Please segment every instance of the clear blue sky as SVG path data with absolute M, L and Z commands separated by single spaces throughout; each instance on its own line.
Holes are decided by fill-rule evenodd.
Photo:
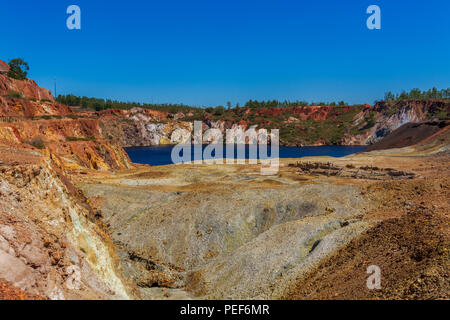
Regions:
M 351 103 L 370 103 L 383 97 L 385 91 L 397 91 L 418 87 L 422 89 L 450 87 L 450 0 L 409 1 L 405 0 L 347 0 L 343 1 L 327 0 L 306 1 L 296 0 L 226 0 L 96 1 L 78 0 L 38 1 L 2 1 L 0 12 L 0 59 L 23 57 L 31 66 L 30 77 L 44 87 L 53 88 L 53 77 L 57 78 L 58 92 L 115 99 L 127 101 L 183 103 L 202 106 L 224 104 L 228 101 L 242 103 L 249 99 L 279 99 L 317 101 L 344 100 Z M 66 8 L 72 4 L 80 5 L 82 13 L 82 30 L 70 32 L 66 27 Z M 380 5 L 382 17 L 382 29 L 370 31 L 366 27 L 366 8 L 372 4 Z

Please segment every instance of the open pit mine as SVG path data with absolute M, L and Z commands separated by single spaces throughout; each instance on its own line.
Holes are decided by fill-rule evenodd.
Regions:
M 281 159 L 278 174 L 262 177 L 259 165 L 199 165 L 189 164 L 152 167 L 132 163 L 122 147 L 179 143 L 183 138 L 180 129 L 192 130 L 193 123 L 165 112 L 138 108 L 129 110 L 79 111 L 56 102 L 51 93 L 31 80 L 18 81 L 0 74 L 0 299 L 449 299 L 449 276 L 450 122 L 444 119 L 431 119 L 426 115 L 434 108 L 450 108 L 448 101 L 404 101 L 394 113 L 385 112 L 389 106 L 382 102 L 365 108 L 354 116 L 353 123 L 357 126 L 369 111 L 375 115 L 376 124 L 363 134 L 345 136 L 342 144 L 372 144 L 366 152 L 338 158 L 320 157 Z M 381 288 L 373 291 L 367 287 L 367 268 L 376 265 L 381 272 Z M 247 123 L 213 122 L 205 119 L 204 128 L 232 129 L 248 127 Z M 293 121 L 300 121 L 309 114 L 308 106 L 291 109 Z M 326 117 L 332 110 L 328 107 L 313 111 L 316 117 Z M 11 96 L 12 90 L 21 94 Z

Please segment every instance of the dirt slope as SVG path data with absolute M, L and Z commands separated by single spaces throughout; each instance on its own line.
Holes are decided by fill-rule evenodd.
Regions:
M 379 223 L 333 255 L 309 274 L 297 282 L 282 298 L 287 299 L 448 299 L 450 290 L 449 277 L 449 257 L 450 239 L 448 231 L 450 186 L 448 178 L 441 180 L 422 180 L 397 183 L 383 183 L 370 186 L 366 190 L 373 197 L 380 197 L 388 206 L 371 214 L 370 219 L 382 219 Z M 365 272 L 370 265 L 378 265 L 381 270 L 381 290 L 369 290 L 365 284 L 369 275 Z M 391 205 L 398 196 L 407 205 L 403 207 Z
M 410 146 L 421 142 L 442 130 L 446 127 L 450 125 L 450 121 L 441 120 L 443 121 L 431 121 L 416 123 L 408 123 L 395 130 L 391 133 L 378 142 L 368 147 L 365 151 L 384 150 L 382 149 L 400 148 Z

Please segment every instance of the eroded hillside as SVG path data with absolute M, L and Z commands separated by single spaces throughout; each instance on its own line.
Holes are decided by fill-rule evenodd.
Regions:
M 124 276 L 134 280 L 145 298 L 268 299 L 288 298 L 293 299 L 377 299 L 381 298 L 448 299 L 448 239 L 449 135 L 444 130 L 439 137 L 411 147 L 359 154 L 338 159 L 329 158 L 283 159 L 279 174 L 272 177 L 259 176 L 259 166 L 190 165 L 144 168 L 110 174 L 82 175 L 76 182 L 94 208 L 99 211 L 125 268 Z M 383 286 L 381 290 L 368 290 L 366 268 L 371 265 L 379 265 L 383 273 Z
M 405 122 L 418 122 L 446 110 L 448 103 L 440 101 L 413 101 L 364 107 L 360 110 L 322 107 L 293 110 L 299 118 L 286 120 L 285 127 L 343 123 L 356 127 L 339 143 L 358 144 L 378 140 L 392 132 L 376 151 L 338 158 L 282 159 L 279 174 L 269 177 L 260 175 L 260 165 L 189 165 L 153 167 L 132 164 L 122 146 L 176 143 L 184 139 L 181 129 L 191 130 L 192 116 L 138 108 L 95 112 L 77 111 L 57 103 L 33 82 L 4 80 L 4 96 L 0 97 L 0 296 L 58 299 L 192 299 L 256 299 L 383 298 L 448 299 L 448 219 L 450 139 L 448 121 L 430 130 L 425 122 L 398 128 Z M 248 118 L 236 121 L 202 118 L 203 129 L 216 128 L 220 130 L 246 128 L 252 125 Z M 368 265 L 380 265 L 383 277 L 381 290 L 368 290 L 366 284 Z M 79 286 L 73 287 L 74 269 L 79 270 Z M 272 116 L 285 117 L 284 110 L 271 110 Z M 407 137 L 410 143 L 393 139 L 396 135 Z M 24 91 L 18 96 L 9 92 L 13 88 Z M 312 139 L 319 144 L 329 142 L 325 139 Z M 416 131 L 423 126 L 425 133 Z
M 12 143 L 32 143 L 34 139 L 40 139 L 52 146 L 54 152 L 66 158 L 76 165 L 102 169 L 122 169 L 130 166 L 125 154 L 113 146 L 123 147 L 174 144 L 190 140 L 186 132 L 193 132 L 193 121 L 202 121 L 202 130 L 215 129 L 205 143 L 216 140 L 218 135 L 226 136 L 227 129 L 236 132 L 253 128 L 259 133 L 272 129 L 280 129 L 280 145 L 362 145 L 375 143 L 402 125 L 442 117 L 448 117 L 450 110 L 449 100 L 428 99 L 422 100 L 382 101 L 374 105 L 334 106 L 301 106 L 281 108 L 234 108 L 225 111 L 220 115 L 203 110 L 176 113 L 137 107 L 128 110 L 112 109 L 96 112 L 77 107 L 72 108 L 56 102 L 49 90 L 41 88 L 32 80 L 16 80 L 0 74 L 0 140 Z M 76 145 L 88 150 L 88 160 Z M 72 142 L 85 142 L 76 144 Z
M 52 157 L 43 156 L 36 151 L 0 146 L 0 279 L 31 294 L 52 299 L 122 299 L 132 297 L 132 288 L 123 279 L 119 270 L 120 266 L 109 238 L 94 220 L 95 213 L 68 179 L 64 171 Z

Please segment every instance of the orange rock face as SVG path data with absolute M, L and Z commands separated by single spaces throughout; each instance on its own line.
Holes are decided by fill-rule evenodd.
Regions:
M 0 73 L 8 73 L 8 72 L 10 69 L 9 65 L 5 62 L 1 60 L 0 61 Z
M 0 117 L 28 117 L 51 116 L 65 116 L 73 113 L 71 108 L 63 105 L 52 102 L 41 102 L 18 98 L 4 97 L 0 97 Z
M 44 100 L 54 101 L 54 97 L 52 95 L 50 90 L 39 87 L 36 82 L 30 79 L 22 80 L 18 80 L 7 77 L 6 75 L 0 74 L 0 95 L 8 95 L 12 91 L 21 93 L 24 97 L 29 99 Z
M 49 90 L 41 88 L 32 80 L 19 81 L 0 74 L 0 143 L 40 148 L 58 157 L 65 166 L 76 168 L 88 168 L 100 170 L 121 169 L 131 167 L 130 160 L 122 147 L 172 144 L 177 143 L 176 139 L 172 140 L 172 134 L 179 129 L 192 130 L 192 122 L 181 121 L 186 116 L 181 113 L 173 115 L 167 112 L 137 107 L 129 110 L 111 109 L 97 112 L 87 111 L 75 112 L 72 108 L 56 103 Z M 285 124 L 296 130 L 288 139 L 279 138 L 283 144 L 302 144 L 305 138 L 308 145 L 321 145 L 330 143 L 330 135 L 335 133 L 328 130 L 331 122 L 341 125 L 336 119 L 347 118 L 346 126 L 357 129 L 357 133 L 345 133 L 338 141 L 335 137 L 333 143 L 348 145 L 373 143 L 405 123 L 422 121 L 431 110 L 436 115 L 442 110 L 450 111 L 449 103 L 441 101 L 403 101 L 398 103 L 380 102 L 373 106 L 301 106 L 285 108 L 246 109 L 243 114 L 226 120 L 221 119 L 214 121 L 214 117 L 208 113 L 203 113 L 203 131 L 212 128 L 219 129 L 224 135 L 226 130 L 240 128 L 244 130 L 256 124 L 260 128 L 273 126 L 281 118 Z M 311 120 L 326 128 L 317 136 L 302 127 L 302 122 Z M 252 122 L 255 115 L 260 116 L 257 122 Z M 310 142 L 307 138 L 308 134 L 315 137 Z
M 66 167 L 73 168 L 87 168 L 105 171 L 112 169 L 125 169 L 131 167 L 130 161 L 124 150 L 119 146 L 110 143 L 103 138 L 99 125 L 98 119 L 53 119 L 51 120 L 31 120 L 17 121 L 10 123 L 6 122 L 0 123 L 0 143 L 12 145 L 24 144 L 38 148 L 43 148 L 42 153 L 46 150 L 60 158 L 62 162 Z
M 339 115 L 349 112 L 354 111 L 354 107 L 350 106 L 300 106 L 292 108 L 267 108 L 261 109 L 256 111 L 256 114 L 263 116 L 263 115 L 267 115 L 273 117 L 279 116 L 283 114 L 287 114 L 292 115 L 301 120 L 309 120 L 322 121 L 335 118 Z
M 41 88 L 32 80 L 19 81 L 0 74 L 0 96 L 0 118 L 0 144 L 13 145 L 19 148 L 33 148 L 43 153 L 49 153 L 60 161 L 63 166 L 70 168 L 87 168 L 99 170 L 123 169 L 131 167 L 130 160 L 121 146 L 113 144 L 104 139 L 99 123 L 101 118 L 123 116 L 121 110 L 108 110 L 104 114 L 92 113 L 74 113 L 70 107 L 56 103 L 49 90 Z M 149 116 L 164 118 L 164 115 L 149 113 Z M 18 93 L 23 97 L 12 97 L 11 91 Z

